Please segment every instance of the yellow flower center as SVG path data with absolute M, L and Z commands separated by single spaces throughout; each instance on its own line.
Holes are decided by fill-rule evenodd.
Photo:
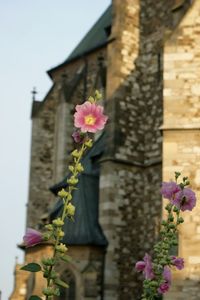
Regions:
M 84 121 L 85 119 L 85 124 L 88 125 L 94 125 L 96 120 L 96 119 L 93 115 L 89 114 L 90 115 L 85 116 Z

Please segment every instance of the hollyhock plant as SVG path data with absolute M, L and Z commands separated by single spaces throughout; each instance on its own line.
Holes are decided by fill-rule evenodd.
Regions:
M 26 234 L 25 234 L 23 238 L 25 246 L 27 247 L 31 247 L 36 245 L 42 242 L 43 241 L 43 237 L 42 233 L 38 231 L 31 228 L 27 228 Z
M 172 202 L 175 206 L 179 208 L 183 211 L 187 210 L 192 211 L 196 204 L 196 198 L 195 194 L 192 190 L 188 188 L 184 188 L 184 189 L 180 191 L 177 193 L 176 194 L 173 201 Z
M 171 258 L 172 265 L 174 265 L 178 270 L 182 270 L 184 267 L 184 259 L 179 257 L 173 256 Z
M 95 104 L 97 103 L 92 103 L 89 101 L 87 101 L 81 105 L 76 105 L 76 111 L 74 115 L 74 123 L 75 127 L 80 128 L 81 131 L 84 132 L 96 133 L 98 130 L 102 130 L 104 127 L 107 121 L 108 117 L 103 114 L 103 107 L 100 105 Z
M 172 279 L 171 271 L 171 267 L 176 267 L 176 269 L 181 270 L 184 268 L 184 259 L 180 257 L 172 256 L 170 254 L 173 247 L 178 245 L 178 226 L 185 221 L 182 216 L 180 216 L 181 211 L 192 210 L 196 204 L 196 197 L 194 192 L 187 187 L 190 183 L 187 177 L 183 177 L 182 182 L 178 183 L 178 179 L 181 174 L 179 172 L 175 172 L 175 181 L 167 182 L 163 182 L 162 185 L 161 192 L 162 196 L 169 200 L 168 204 L 164 207 L 167 212 L 165 219 L 161 222 L 160 239 L 153 247 L 154 252 L 152 258 L 146 254 L 143 261 L 138 261 L 135 267 L 137 271 L 143 272 L 144 276 L 143 287 L 143 292 L 141 300 L 147 300 L 158 299 L 163 294 L 169 291 Z
M 161 194 L 162 194 L 164 198 L 171 200 L 172 200 L 174 195 L 182 189 L 177 185 L 177 183 L 172 181 L 170 182 L 164 182 L 162 183 Z
M 74 115 L 74 124 L 77 129 L 72 136 L 75 142 L 75 148 L 71 153 L 71 157 L 70 164 L 68 168 L 70 172 L 67 182 L 66 188 L 62 188 L 58 193 L 58 195 L 61 199 L 63 204 L 61 216 L 60 216 L 53 220 L 50 224 L 46 224 L 43 233 L 41 233 L 29 227 L 24 237 L 24 242 L 27 247 L 33 246 L 45 240 L 50 242 L 54 249 L 52 256 L 48 257 L 43 257 L 39 263 L 30 263 L 20 268 L 25 271 L 36 272 L 43 272 L 43 276 L 46 280 L 46 285 L 42 292 L 44 297 L 41 298 L 33 294 L 29 299 L 46 300 L 50 300 L 54 298 L 54 296 L 60 296 L 60 291 L 58 287 L 67 288 L 68 284 L 59 278 L 59 274 L 55 270 L 55 266 L 62 261 L 69 262 L 70 258 L 67 254 L 68 248 L 62 242 L 63 238 L 65 234 L 64 230 L 65 218 L 72 220 L 76 212 L 76 208 L 73 204 L 73 191 L 77 189 L 78 179 L 79 175 L 84 171 L 84 167 L 82 164 L 82 159 L 84 155 L 93 145 L 93 140 L 92 135 L 87 133 L 95 133 L 99 130 L 103 129 L 107 121 L 108 117 L 103 114 L 103 107 L 96 104 L 101 98 L 101 94 L 96 90 L 94 97 L 90 97 L 84 104 L 76 106 L 76 111 Z

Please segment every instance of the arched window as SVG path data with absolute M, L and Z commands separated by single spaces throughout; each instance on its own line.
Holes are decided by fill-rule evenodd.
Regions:
M 75 300 L 76 298 L 76 286 L 75 279 L 72 273 L 68 270 L 67 270 L 63 272 L 61 276 L 61 280 L 62 280 L 68 284 L 69 286 L 69 288 L 60 288 L 60 297 L 59 295 L 58 300 Z

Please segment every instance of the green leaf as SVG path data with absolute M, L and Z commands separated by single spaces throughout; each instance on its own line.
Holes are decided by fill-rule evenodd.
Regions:
M 66 262 L 71 262 L 72 258 L 71 257 L 67 255 L 62 255 L 64 256 L 60 256 L 61 259 Z
M 39 264 L 35 263 L 30 263 L 26 265 L 21 268 L 21 270 L 23 270 L 31 272 L 37 272 L 41 271 L 41 266 Z
M 66 288 L 69 288 L 69 285 L 63 281 L 57 278 L 58 279 L 55 279 L 54 283 L 59 286 Z
M 31 295 L 33 296 L 30 296 L 28 300 L 41 300 L 43 299 L 35 295 Z

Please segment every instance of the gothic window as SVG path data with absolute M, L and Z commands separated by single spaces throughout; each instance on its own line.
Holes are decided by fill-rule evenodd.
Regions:
M 72 273 L 68 270 L 67 270 L 62 274 L 61 279 L 69 285 L 69 288 L 60 288 L 60 296 L 56 299 L 59 300 L 75 300 L 76 298 L 76 284 L 75 279 Z

